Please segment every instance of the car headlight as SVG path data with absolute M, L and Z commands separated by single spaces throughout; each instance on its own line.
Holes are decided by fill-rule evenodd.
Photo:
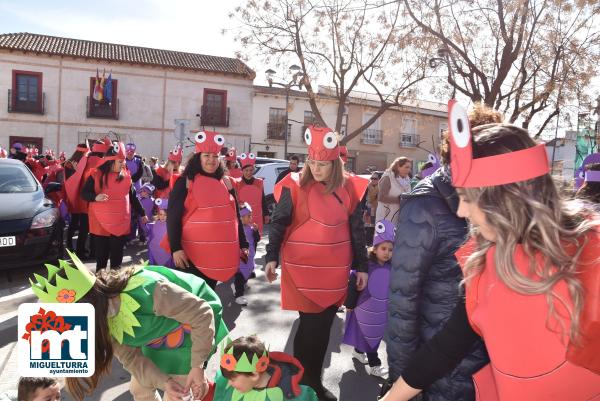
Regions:
M 36 215 L 33 219 L 31 225 L 30 229 L 37 229 L 51 227 L 55 223 L 59 216 L 58 208 L 51 208 Z

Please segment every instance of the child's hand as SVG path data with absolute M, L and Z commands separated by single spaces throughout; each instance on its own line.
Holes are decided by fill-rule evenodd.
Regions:
M 244 249 L 240 249 L 240 260 L 246 263 L 248 262 L 249 254 L 249 250 L 246 248 L 242 248 Z
M 356 275 L 357 279 L 356 284 L 356 288 L 358 291 L 362 291 L 367 285 L 368 281 L 368 274 L 364 272 L 357 272 Z
M 172 378 L 169 378 L 165 384 L 165 392 L 171 399 L 175 400 L 179 400 L 188 395 L 189 394 L 185 392 L 184 387 Z

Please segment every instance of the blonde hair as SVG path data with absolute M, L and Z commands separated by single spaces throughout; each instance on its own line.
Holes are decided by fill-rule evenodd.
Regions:
M 330 176 L 326 183 L 326 193 L 329 194 L 333 193 L 336 189 L 344 185 L 345 181 L 344 171 L 342 159 L 338 157 L 332 161 L 332 168 Z M 315 181 L 309 166 L 309 162 L 305 163 L 301 172 L 300 182 L 300 186 L 303 187 Z
M 402 156 L 397 158 L 390 164 L 390 165 L 386 171 L 391 172 L 395 175 L 397 174 L 396 171 L 398 168 L 403 166 L 407 163 L 412 163 L 412 160 L 406 157 Z
M 485 215 L 488 224 L 493 227 L 497 235 L 494 243 L 486 240 L 475 227 L 471 229 L 471 235 L 477 239 L 477 250 L 466 260 L 463 284 L 467 284 L 484 269 L 487 251 L 495 244 L 496 248 L 494 259 L 496 273 L 503 283 L 520 294 L 533 295 L 545 294 L 549 308 L 547 323 L 554 316 L 573 342 L 578 340 L 580 317 L 584 302 L 583 288 L 579 276 L 578 258 L 587 241 L 586 234 L 599 225 L 600 221 L 587 219 L 582 203 L 563 199 L 550 175 L 546 174 L 527 181 L 488 187 L 458 189 L 466 201 L 476 204 Z M 474 129 L 473 153 L 475 158 L 525 149 L 536 145 L 524 129 L 504 124 L 488 124 Z M 562 280 L 566 283 L 574 306 L 568 312 L 571 324 L 567 329 L 555 312 L 553 287 Z M 520 272 L 514 261 L 515 248 L 520 244 L 529 259 L 529 270 L 524 274 Z M 537 263 L 536 255 L 544 258 L 541 266 Z

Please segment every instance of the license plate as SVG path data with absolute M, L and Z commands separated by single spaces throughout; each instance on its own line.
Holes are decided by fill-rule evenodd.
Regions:
M 14 236 L 7 236 L 5 237 L 0 237 L 0 247 L 11 247 L 16 245 L 16 237 Z

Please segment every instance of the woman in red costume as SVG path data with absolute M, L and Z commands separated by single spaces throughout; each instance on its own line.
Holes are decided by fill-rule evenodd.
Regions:
M 225 282 L 232 278 L 238 270 L 240 258 L 248 257 L 248 246 L 240 219 L 238 206 L 232 181 L 224 175 L 224 170 L 218 157 L 225 142 L 224 137 L 216 132 L 203 131 L 195 134 L 195 154 L 190 158 L 182 175 L 176 182 L 170 195 L 167 213 L 167 225 L 168 243 L 176 267 L 186 269 L 204 279 L 212 289 L 218 281 Z
M 168 159 L 164 166 L 159 167 L 153 171 L 153 178 L 151 184 L 155 187 L 154 198 L 168 199 L 171 191 L 176 181 L 180 176 L 179 171 L 183 155 L 183 149 L 177 145 L 169 154 Z
M 242 176 L 236 180 L 236 189 L 240 204 L 246 202 L 251 206 L 254 221 L 257 225 L 262 236 L 263 229 L 263 225 L 269 223 L 269 218 L 266 200 L 264 193 L 264 184 L 262 179 L 253 176 L 255 167 L 256 158 L 254 153 L 243 153 L 240 155 L 241 167 L 241 172 Z
M 74 176 L 77 171 L 77 167 L 83 158 L 83 166 L 80 170 L 82 174 L 87 160 L 87 154 L 89 149 L 85 143 L 77 145 L 76 149 L 69 159 L 65 161 L 63 165 L 64 169 L 63 198 L 65 201 L 70 217 L 67 233 L 67 240 L 66 247 L 70 250 L 74 250 L 73 245 L 73 238 L 75 231 L 79 231 L 80 223 L 80 214 L 76 210 L 76 206 L 74 203 L 80 199 L 79 195 L 79 182 L 81 175 Z M 76 252 L 82 259 L 85 249 L 85 241 L 78 236 L 77 250 Z M 72 191 L 72 195 L 70 196 L 67 189 L 70 184 Z M 77 183 L 73 180 L 78 180 Z
M 452 182 L 461 198 L 457 214 L 471 222 L 471 238 L 456 254 L 465 276 L 466 301 L 458 305 L 444 328 L 415 353 L 401 377 L 382 400 L 389 401 L 409 400 L 434 381 L 451 371 L 479 336 L 485 341 L 491 363 L 474 375 L 477 399 L 484 401 L 511 400 L 537 400 L 572 401 L 597 399 L 600 395 L 600 219 L 594 212 L 578 203 L 562 199 L 549 172 L 545 146 L 534 143 L 526 130 L 506 124 L 490 124 L 476 127 L 471 135 L 465 110 L 452 101 L 449 105 L 449 118 Z
M 84 185 L 81 195 L 83 199 L 89 203 L 90 232 L 95 235 L 96 269 L 106 268 L 109 260 L 112 268 L 120 268 L 123 257 L 123 250 L 127 236 L 130 232 L 131 208 L 133 207 L 138 215 L 142 217 L 143 223 L 147 222 L 144 209 L 137 198 L 128 169 L 124 169 L 125 159 L 125 148 L 122 142 L 113 142 L 112 146 L 108 149 L 101 165 L 96 169 L 92 170 Z
M 266 272 L 268 280 L 273 281 L 277 276 L 276 267 L 280 259 L 282 267 L 281 296 L 283 309 L 299 311 L 300 318 L 297 332 L 294 339 L 294 355 L 306 369 L 302 383 L 314 388 L 320 400 L 336 400 L 335 396 L 323 386 L 321 376 L 332 323 L 337 310 L 345 299 L 350 267 L 357 270 L 358 291 L 362 290 L 367 284 L 367 257 L 360 201 L 369 181 L 344 172 L 336 133 L 327 128 L 310 126 L 306 131 L 304 138 L 309 147 L 309 158 L 301 173 L 290 173 L 276 185 L 274 192 L 275 198 L 278 202 L 272 218 L 266 257 Z

